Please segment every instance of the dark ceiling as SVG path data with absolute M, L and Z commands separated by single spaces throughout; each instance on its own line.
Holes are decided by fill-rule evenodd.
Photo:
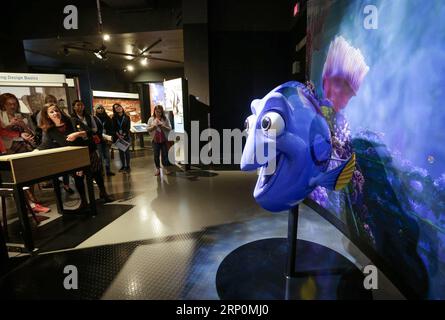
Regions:
M 24 40 L 24 45 L 26 57 L 28 64 L 32 66 L 39 66 L 68 67 L 72 65 L 83 66 L 92 65 L 124 70 L 129 64 L 134 66 L 137 70 L 144 69 L 157 70 L 183 67 L 184 56 L 183 43 L 183 31 L 179 29 L 177 30 L 159 31 L 116 34 L 110 34 L 110 41 L 102 41 L 102 37 L 98 34 L 96 35 L 73 37 L 63 37 L 47 39 Z M 107 61 L 101 60 L 94 55 L 93 51 L 101 47 L 103 43 L 107 49 Z M 141 62 L 144 58 L 148 58 L 148 65 L 142 67 Z

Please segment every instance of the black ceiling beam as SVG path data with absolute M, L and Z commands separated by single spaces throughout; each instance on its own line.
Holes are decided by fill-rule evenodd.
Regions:
M 155 42 L 145 49 L 141 51 L 137 57 L 135 57 L 131 60 L 132 62 L 138 59 L 138 58 L 143 56 L 143 54 L 155 46 L 163 40 L 161 38 L 155 41 Z
M 183 64 L 185 62 L 181 61 L 168 59 L 160 58 L 155 58 L 148 55 L 144 55 L 132 54 L 125 53 L 112 51 L 107 51 L 106 53 L 108 54 L 124 56 L 130 56 L 135 58 L 139 58 L 140 57 L 155 60 L 163 61 L 167 62 Z M 71 49 L 75 50 L 86 51 L 94 53 L 96 51 L 93 49 L 80 47 L 74 46 L 65 46 L 65 48 Z

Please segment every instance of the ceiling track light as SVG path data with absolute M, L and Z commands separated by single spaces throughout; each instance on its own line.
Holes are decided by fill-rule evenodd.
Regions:
M 103 45 L 102 44 L 101 48 L 94 50 L 93 52 L 96 57 L 101 60 L 107 60 L 107 48 Z

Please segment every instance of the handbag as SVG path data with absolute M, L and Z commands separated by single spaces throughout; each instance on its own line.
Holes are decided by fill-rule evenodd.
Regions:
M 99 135 L 95 134 L 92 136 L 93 141 L 95 144 L 99 144 L 101 143 L 101 139 L 100 139 Z
M 166 141 L 165 135 L 164 134 L 162 130 L 156 130 L 155 132 L 153 141 L 156 143 L 162 143 Z

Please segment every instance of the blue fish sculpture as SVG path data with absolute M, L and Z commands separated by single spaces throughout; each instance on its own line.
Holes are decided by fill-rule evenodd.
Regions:
M 288 209 L 296 205 L 303 200 L 318 186 L 322 186 L 332 190 L 339 190 L 348 184 L 355 168 L 355 154 L 346 160 L 332 170 L 328 170 L 332 152 L 331 136 L 327 122 L 320 112 L 319 102 L 312 92 L 304 85 L 298 82 L 292 81 L 283 84 L 272 90 L 262 99 L 253 100 L 251 104 L 252 115 L 248 117 L 246 121 L 247 139 L 241 159 L 241 170 L 246 171 L 259 170 L 259 176 L 254 191 L 254 197 L 261 206 L 269 211 L 276 212 Z M 269 170 L 273 162 L 273 171 Z

